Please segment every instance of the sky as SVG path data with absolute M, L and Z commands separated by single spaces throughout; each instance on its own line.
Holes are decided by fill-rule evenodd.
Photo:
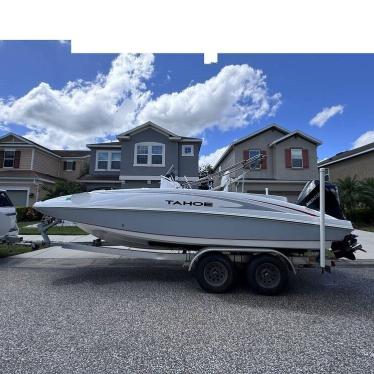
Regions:
M 203 64 L 203 54 L 160 54 L 150 55 L 88 54 L 71 54 L 69 41 L 0 41 L 0 136 L 12 131 L 52 149 L 80 149 L 89 143 L 114 140 L 116 135 L 149 120 L 180 135 L 201 137 L 204 141 L 200 154 L 202 163 L 214 163 L 229 143 L 274 122 L 290 130 L 300 130 L 322 141 L 317 153 L 320 160 L 349 149 L 374 141 L 374 55 L 346 54 L 220 54 L 216 64 Z

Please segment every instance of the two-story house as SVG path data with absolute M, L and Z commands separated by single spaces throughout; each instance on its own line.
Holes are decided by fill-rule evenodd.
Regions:
M 291 201 L 295 201 L 303 187 L 308 180 L 318 178 L 317 157 L 317 148 L 322 142 L 299 131 L 291 132 L 277 125 L 273 124 L 246 136 L 229 145 L 214 167 L 215 171 L 224 169 L 232 165 L 260 154 L 264 156 L 261 161 L 254 162 L 245 169 L 230 177 L 235 180 L 230 186 L 230 191 L 257 193 L 264 194 L 267 188 L 269 193 L 285 196 Z M 215 180 L 215 186 L 219 185 L 222 180 Z
M 151 122 L 148 122 L 116 136 L 118 141 L 104 143 L 88 144 L 87 146 L 91 151 L 89 174 L 82 177 L 78 180 L 85 184 L 88 190 L 107 188 L 124 188 L 159 187 L 160 175 L 165 175 L 169 168 L 173 166 L 176 180 L 183 180 L 194 181 L 198 179 L 199 170 L 198 165 L 199 153 L 202 140 L 197 138 L 179 136 Z
M 50 189 L 59 180 L 68 180 L 75 181 L 88 170 L 88 163 L 90 155 L 88 150 L 51 150 L 14 133 L 8 133 L 0 138 L 0 189 L 6 190 L 14 205 L 19 206 L 31 206 L 34 202 L 43 198 L 46 193 L 46 189 Z
M 356 178 L 359 180 L 363 180 L 369 178 L 374 178 L 374 142 L 373 142 L 357 148 L 341 152 L 333 156 L 318 163 L 318 167 L 326 168 L 327 180 L 336 183 L 339 179 L 343 179 L 347 177 Z
M 172 165 L 177 180 L 194 181 L 198 179 L 198 160 L 202 139 L 179 136 L 151 122 L 142 125 L 118 135 L 118 141 L 112 142 L 92 144 L 87 145 L 90 150 L 51 150 L 14 133 L 8 133 L 0 138 L 0 189 L 6 190 L 11 199 L 16 206 L 31 206 L 34 202 L 42 199 L 50 188 L 59 180 L 66 180 L 75 181 L 83 184 L 87 190 L 120 188 L 159 187 L 160 175 L 164 175 Z

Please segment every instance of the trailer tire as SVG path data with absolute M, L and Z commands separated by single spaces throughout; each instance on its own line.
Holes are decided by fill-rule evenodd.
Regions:
M 235 269 L 231 260 L 225 255 L 218 253 L 214 253 L 206 255 L 198 261 L 195 274 L 197 280 L 200 286 L 206 291 L 210 293 L 223 293 L 232 288 L 235 278 Z
M 283 291 L 288 282 L 288 272 L 287 265 L 279 258 L 273 255 L 256 255 L 248 264 L 246 273 L 249 284 L 253 291 L 259 294 L 266 295 L 276 295 Z

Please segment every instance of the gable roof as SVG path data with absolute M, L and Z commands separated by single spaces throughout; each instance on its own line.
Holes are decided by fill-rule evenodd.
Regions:
M 59 156 L 49 149 L 43 146 L 24 137 L 11 132 L 0 137 L 0 143 L 1 145 L 1 141 L 11 136 L 19 140 L 19 142 L 18 143 L 14 142 L 8 144 L 20 145 L 25 144 L 23 145 L 34 146 L 39 149 L 53 155 L 53 156 L 58 157 L 60 157 Z
M 122 133 L 118 135 L 117 134 L 117 139 L 128 139 L 133 135 L 142 131 L 146 129 L 151 128 L 157 131 L 162 134 L 167 136 L 171 139 L 176 140 L 183 141 L 202 142 L 202 139 L 189 137 L 185 137 L 179 136 L 176 134 L 150 121 L 148 121 L 148 122 Z
M 74 158 L 79 157 L 86 157 L 90 155 L 90 151 L 88 150 L 52 150 L 52 152 L 62 157 L 70 157 Z
M 157 131 L 165 135 L 167 135 L 171 137 L 175 137 L 179 138 L 179 136 L 157 125 L 150 121 L 147 121 L 147 122 L 134 128 L 124 132 L 116 136 L 119 140 L 121 138 L 125 138 L 129 137 L 134 134 L 142 131 L 148 128 L 152 128 Z
M 87 144 L 87 147 L 91 149 L 92 148 L 119 148 L 121 147 L 121 143 L 118 141 L 114 141 L 116 142 L 107 142 L 99 143 Z
M 284 136 L 278 139 L 277 139 L 268 145 L 271 147 L 275 145 L 284 141 L 293 136 L 299 136 L 305 139 L 310 142 L 315 143 L 313 144 L 320 145 L 321 143 L 321 141 L 306 134 L 302 132 L 297 130 L 287 134 Z
M 318 167 L 322 167 L 325 166 L 351 158 L 367 153 L 374 151 L 374 142 L 362 146 L 351 150 L 350 150 L 337 153 L 337 154 L 329 158 L 318 163 Z
M 84 156 L 89 154 L 89 150 L 51 150 L 43 146 L 24 137 L 11 132 L 0 137 L 0 144 L 1 146 L 1 141 L 6 139 L 8 137 L 13 137 L 18 140 L 20 142 L 3 143 L 10 146 L 13 145 L 18 145 L 33 146 L 56 157 L 60 158 L 61 157 L 79 157 Z M 71 156 L 73 155 L 66 156 L 64 156 L 69 154 L 69 152 L 72 152 L 77 153 L 77 156 Z
M 213 167 L 213 169 L 216 169 L 217 167 L 224 159 L 234 147 L 235 146 L 243 142 L 261 134 L 262 133 L 272 129 L 275 129 L 281 132 L 286 135 L 286 134 L 290 134 L 288 130 L 276 124 L 271 124 L 267 126 L 254 132 L 247 135 L 231 143 Z
M 10 138 L 10 142 L 16 144 L 24 143 L 28 144 L 30 141 L 27 139 L 23 137 L 13 133 L 8 133 L 0 137 L 0 141 L 4 141 L 8 139 L 6 138 Z M 14 139 L 18 140 L 18 142 L 14 141 Z

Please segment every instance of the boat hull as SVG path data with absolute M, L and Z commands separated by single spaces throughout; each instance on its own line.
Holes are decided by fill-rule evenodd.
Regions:
M 319 225 L 305 222 L 296 222 L 287 220 L 256 217 L 193 211 L 193 212 L 150 209 L 141 210 L 129 208 L 108 208 L 92 207 L 88 208 L 78 207 L 60 207 L 58 208 L 44 208 L 42 212 L 56 217 L 78 223 L 81 228 L 99 238 L 114 243 L 137 247 L 186 247 L 190 246 L 199 247 L 219 246 L 224 247 L 244 247 L 288 249 L 292 250 L 319 249 Z M 341 240 L 351 232 L 351 228 L 337 227 L 326 227 L 326 246 L 330 247 L 332 241 Z

